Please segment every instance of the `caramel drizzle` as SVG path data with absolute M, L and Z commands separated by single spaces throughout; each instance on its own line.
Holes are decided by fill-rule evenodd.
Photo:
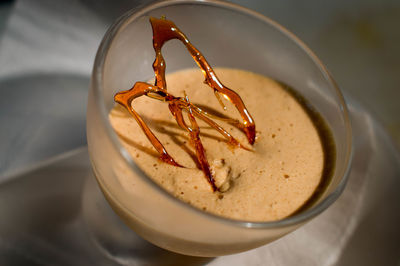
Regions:
M 136 82 L 134 86 L 129 90 L 119 92 L 114 96 L 114 100 L 126 108 L 135 119 L 149 140 L 160 155 L 160 160 L 175 166 L 184 167 L 179 164 L 170 156 L 165 148 L 132 106 L 133 100 L 144 95 L 164 102 L 168 102 L 170 110 L 176 121 L 179 126 L 188 132 L 191 142 L 195 149 L 198 162 L 213 191 L 219 190 L 217 189 L 214 178 L 205 154 L 205 150 L 200 138 L 200 129 L 195 118 L 196 117 L 202 120 L 212 127 L 227 139 L 228 143 L 234 147 L 240 147 L 249 150 L 238 141 L 224 129 L 208 117 L 225 121 L 238 126 L 244 131 L 250 144 L 254 144 L 255 138 L 255 124 L 250 114 L 246 108 L 240 96 L 232 90 L 226 87 L 220 82 L 215 73 L 202 54 L 190 42 L 184 34 L 176 26 L 173 22 L 165 19 L 158 19 L 151 17 L 150 21 L 153 31 L 153 46 L 156 56 L 153 66 L 155 77 L 155 84 L 153 85 L 143 82 Z M 221 105 L 226 109 L 220 98 L 221 95 L 235 105 L 243 120 L 243 126 L 239 121 L 228 118 L 224 118 L 209 114 L 191 103 L 188 97 L 176 97 L 167 92 L 167 86 L 165 76 L 165 72 L 166 64 L 161 52 L 162 46 L 171 39 L 179 39 L 185 46 L 202 71 L 205 77 L 205 83 L 213 89 L 216 96 Z M 185 122 L 182 110 L 186 110 L 190 126 Z

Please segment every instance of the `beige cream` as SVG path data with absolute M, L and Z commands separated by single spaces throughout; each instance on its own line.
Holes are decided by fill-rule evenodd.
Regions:
M 134 101 L 133 106 L 149 125 L 173 158 L 187 168 L 180 168 L 169 165 L 160 161 L 156 152 L 134 119 L 125 109 L 118 105 L 113 108 L 109 115 L 111 123 L 125 147 L 145 173 L 177 198 L 205 211 L 230 218 L 251 221 L 268 221 L 281 219 L 293 213 L 309 199 L 320 182 L 323 168 L 323 150 L 317 130 L 300 104 L 276 82 L 264 76 L 241 70 L 217 68 L 215 70 L 221 81 L 240 95 L 255 120 L 257 133 L 257 140 L 250 151 L 238 148 L 232 149 L 219 134 L 198 119 L 201 129 L 201 137 L 209 161 L 217 181 L 217 185 L 222 192 L 213 192 L 202 171 L 196 167 L 195 153 L 189 142 L 186 132 L 177 125 L 168 108 L 168 104 L 144 96 Z M 199 69 L 189 69 L 167 75 L 168 91 L 176 96 L 188 95 L 191 102 L 210 107 L 232 117 L 240 118 L 237 111 L 230 103 L 226 102 L 227 111 L 223 111 L 211 89 L 203 83 L 204 77 Z M 223 122 L 215 120 L 243 144 L 251 148 L 243 132 Z M 133 180 L 125 179 L 123 175 L 118 175 L 127 192 L 134 189 Z

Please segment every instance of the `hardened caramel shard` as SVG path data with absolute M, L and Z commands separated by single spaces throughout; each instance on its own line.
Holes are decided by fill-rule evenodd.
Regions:
M 220 82 L 215 73 L 202 54 L 190 42 L 183 32 L 180 31 L 173 22 L 164 18 L 158 19 L 151 17 L 150 21 L 153 31 L 153 46 L 156 56 L 153 66 L 155 77 L 155 84 L 153 85 L 143 82 L 136 82 L 134 86 L 129 90 L 118 92 L 114 97 L 115 101 L 125 107 L 138 123 L 151 143 L 160 155 L 162 161 L 178 167 L 183 167 L 174 160 L 168 153 L 164 147 L 151 130 L 135 110 L 132 105 L 133 100 L 144 95 L 161 101 L 168 102 L 170 110 L 176 121 L 179 126 L 188 132 L 191 142 L 195 149 L 198 162 L 213 191 L 219 190 L 215 184 L 215 180 L 206 157 L 205 150 L 200 138 L 200 129 L 196 121 L 196 117 L 202 120 L 212 127 L 225 137 L 230 145 L 250 150 L 244 146 L 220 126 L 209 117 L 225 121 L 240 127 L 245 133 L 250 144 L 254 144 L 255 138 L 255 124 L 250 114 L 246 108 L 240 96 L 232 90 L 226 87 Z M 191 103 L 185 92 L 185 97 L 176 97 L 168 93 L 165 75 L 166 64 L 161 52 L 162 46 L 171 39 L 178 39 L 183 43 L 204 74 L 205 78 L 205 83 L 211 87 L 224 110 L 226 109 L 220 97 L 221 95 L 235 105 L 243 120 L 243 124 L 234 119 L 220 117 L 209 114 Z M 190 122 L 190 126 L 185 123 L 182 110 L 187 111 L 188 119 Z

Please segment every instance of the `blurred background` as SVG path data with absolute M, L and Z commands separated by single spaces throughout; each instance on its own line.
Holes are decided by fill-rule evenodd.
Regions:
M 233 2 L 257 11 L 273 19 L 294 33 L 308 45 L 329 69 L 353 109 L 358 112 L 353 118 L 353 123 L 358 129 L 355 139 L 359 146 L 355 162 L 358 166 L 354 171 L 360 178 L 351 180 L 339 204 L 361 200 L 362 213 L 351 236 L 343 247 L 346 251 L 337 260 L 339 265 L 358 265 L 360 258 L 364 258 L 364 265 L 400 265 L 400 206 L 398 189 L 400 174 L 400 161 L 398 152 L 400 138 L 400 0 L 344 0 L 326 1 L 310 0 L 306 1 L 290 0 L 234 0 Z M 4 187 L 10 183 L 2 182 L 37 163 L 86 145 L 85 113 L 92 66 L 98 46 L 107 29 L 115 19 L 128 10 L 152 2 L 128 0 L 13 0 L 0 1 L 0 215 L 3 215 L 14 192 Z M 12 247 L 14 256 L 36 246 L 39 253 L 54 251 L 56 255 L 65 245 L 63 238 L 67 239 L 78 228 L 76 224 L 61 235 L 55 231 L 50 233 L 52 241 L 42 242 L 41 235 L 50 224 L 43 225 L 44 220 L 35 221 L 43 226 L 32 245 L 23 246 L 23 242 L 29 237 L 23 236 L 14 246 L 3 239 L 7 219 L 0 218 L 0 264 L 5 247 Z M 72 197 L 80 195 L 72 181 L 59 184 L 74 192 L 67 199 L 78 205 L 80 200 Z M 282 250 L 282 243 L 267 245 L 268 252 L 278 258 Z M 64 265 L 76 265 L 74 260 L 65 259 L 73 252 L 70 244 L 60 260 L 70 261 Z M 294 243 L 299 232 L 286 236 L 284 241 Z M 56 180 L 47 188 L 45 184 L 39 193 L 46 194 L 49 188 L 58 186 Z M 307 265 L 308 253 L 299 254 L 305 261 L 297 261 L 301 265 Z M 36 184 L 27 183 L 25 193 Z M 58 213 L 55 218 L 65 221 L 65 217 Z M 232 256 L 231 262 L 239 263 L 238 257 Z M 299 241 L 298 245 L 306 246 L 310 244 Z M 215 260 L 213 265 L 226 265 Z M 87 157 L 77 159 L 87 163 Z M 59 202 L 64 202 L 65 198 L 59 197 Z M 39 260 L 33 265 L 43 265 Z M 307 235 L 307 229 L 299 233 Z M 18 259 L 14 265 L 22 265 Z M 33 261 L 31 256 L 24 261 Z M 57 250 L 52 246 L 58 242 Z M 333 265 L 332 261 L 323 265 Z M 91 263 L 81 265 L 100 265 Z M 43 217 L 49 214 L 43 211 Z M 22 191 L 16 187 L 15 191 Z

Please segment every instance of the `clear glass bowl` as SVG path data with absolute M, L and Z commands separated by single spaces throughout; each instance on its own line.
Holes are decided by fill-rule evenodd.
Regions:
M 352 150 L 352 139 L 350 122 L 345 102 L 341 93 L 329 73 L 316 56 L 299 39 L 275 22 L 255 12 L 233 4 L 219 1 L 166 1 L 153 4 L 139 10 L 133 10 L 122 16 L 107 32 L 98 50 L 94 65 L 87 114 L 87 132 L 90 157 L 96 178 L 106 198 L 116 213 L 139 235 L 156 245 L 171 251 L 194 256 L 218 256 L 245 251 L 268 243 L 294 230 L 326 209 L 339 197 L 345 186 L 350 166 Z M 174 21 L 187 35 L 191 41 L 205 56 L 212 66 L 238 68 L 262 74 L 283 82 L 291 86 L 301 93 L 325 119 L 332 131 L 336 145 L 336 164 L 332 180 L 320 199 L 312 206 L 304 211 L 288 218 L 272 222 L 251 222 L 232 220 L 204 212 L 180 201 L 172 196 L 147 177 L 135 163 L 119 141 L 109 122 L 108 115 L 114 104 L 113 97 L 116 92 L 130 87 L 137 81 L 144 81 L 153 77 L 152 63 L 154 59 L 151 27 L 148 20 L 150 16 L 159 17 L 163 15 Z M 168 72 L 195 66 L 193 60 L 186 52 L 184 46 L 176 41 L 168 42 L 164 50 Z M 118 179 L 118 175 L 125 175 L 135 180 L 137 187 L 134 193 L 128 194 Z

